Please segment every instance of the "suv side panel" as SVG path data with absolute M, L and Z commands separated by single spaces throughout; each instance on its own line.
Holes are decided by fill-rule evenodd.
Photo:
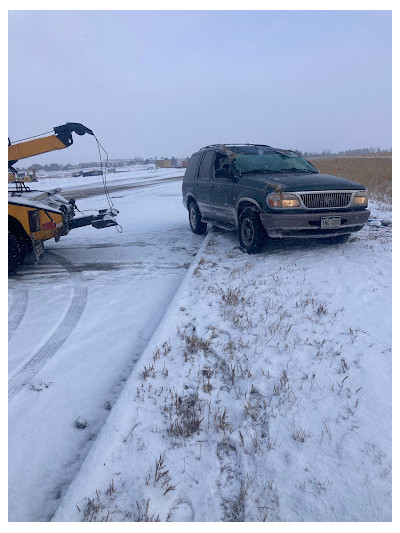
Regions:
M 188 207 L 188 197 L 192 196 L 196 199 L 195 191 L 196 187 L 198 170 L 201 157 L 202 153 L 195 153 L 191 157 L 183 179 L 182 186 L 183 203 L 186 208 Z
M 210 150 L 205 152 L 202 158 L 196 182 L 194 194 L 200 211 L 203 217 L 207 218 L 212 216 L 212 213 L 210 205 L 210 183 L 212 172 L 214 156 L 214 150 Z

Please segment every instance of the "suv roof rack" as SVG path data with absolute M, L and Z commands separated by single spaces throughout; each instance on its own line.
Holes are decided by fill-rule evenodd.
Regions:
M 220 143 L 216 144 L 208 145 L 207 146 L 200 148 L 200 150 L 198 151 L 204 150 L 210 148 L 214 148 L 220 146 L 259 146 L 271 148 L 271 146 L 269 145 L 260 144 L 252 143 Z

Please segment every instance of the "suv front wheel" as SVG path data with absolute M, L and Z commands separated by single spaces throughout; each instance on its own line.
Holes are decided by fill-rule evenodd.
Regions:
M 241 214 L 239 218 L 238 233 L 238 237 L 241 249 L 249 254 L 253 254 L 260 253 L 267 237 L 266 233 L 259 218 L 259 214 L 254 210 L 250 208 L 246 208 Z
M 189 214 L 189 221 L 192 231 L 196 234 L 205 234 L 207 229 L 207 224 L 201 221 L 201 214 L 198 207 L 196 203 L 192 200 L 189 204 L 188 208 Z

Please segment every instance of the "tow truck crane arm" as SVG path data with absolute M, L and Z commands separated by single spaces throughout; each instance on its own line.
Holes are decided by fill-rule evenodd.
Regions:
M 66 148 L 73 144 L 72 132 L 82 136 L 86 133 L 94 135 L 93 131 L 79 123 L 69 123 L 59 126 L 53 128 L 54 134 L 48 136 L 31 139 L 13 144 L 11 144 L 9 140 L 8 153 L 8 164 L 11 171 L 13 166 L 18 160 L 27 158 L 52 151 Z

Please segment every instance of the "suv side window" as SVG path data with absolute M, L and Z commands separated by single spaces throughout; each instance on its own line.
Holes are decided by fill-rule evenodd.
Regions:
M 206 152 L 203 158 L 200 169 L 199 175 L 199 179 L 204 180 L 209 180 L 211 177 L 212 163 L 214 156 L 214 152 L 215 151 L 211 150 L 207 152 Z
M 198 153 L 193 155 L 190 159 L 189 164 L 186 170 L 185 175 L 185 179 L 190 180 L 190 181 L 195 180 L 197 176 L 198 165 L 202 154 Z
M 230 163 L 230 162 L 227 156 L 217 152 L 217 156 L 215 162 L 215 167 L 214 176 L 215 178 L 215 173 L 217 170 L 221 170 L 224 168 L 229 169 Z

